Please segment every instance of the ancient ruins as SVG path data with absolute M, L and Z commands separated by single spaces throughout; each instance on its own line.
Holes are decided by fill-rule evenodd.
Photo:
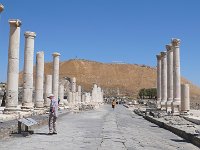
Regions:
M 156 55 L 157 59 L 157 108 L 162 110 L 166 110 L 167 113 L 171 113 L 174 115 L 178 115 L 181 113 L 188 113 L 190 109 L 189 107 L 190 105 L 189 86 L 190 85 L 186 84 L 181 85 L 180 64 L 180 39 L 172 39 L 170 44 L 165 46 L 167 51 L 161 52 L 160 54 Z
M 23 89 L 22 104 L 20 105 L 18 101 L 19 87 L 18 83 L 19 81 L 19 57 L 20 37 L 20 33 L 22 22 L 18 19 L 10 19 L 9 22 L 10 27 L 10 31 L 8 51 L 8 62 L 7 77 L 6 96 L 6 100 L 5 108 L 3 111 L 4 114 L 21 114 L 16 117 L 21 117 L 28 114 L 26 113 L 27 111 L 29 116 L 38 111 L 44 113 L 48 110 L 50 104 L 50 100 L 47 98 L 52 92 L 58 100 L 59 98 L 59 105 L 60 109 L 75 109 L 79 110 L 82 107 L 90 106 L 92 108 L 98 108 L 103 102 L 103 90 L 95 84 L 91 93 L 83 91 L 81 85 L 77 86 L 75 77 L 70 79 L 70 88 L 65 85 L 63 81 L 59 77 L 59 67 L 60 61 L 59 59 L 61 55 L 60 53 L 56 52 L 52 54 L 53 60 L 53 70 L 52 74 L 44 75 L 45 55 L 45 51 L 40 51 L 36 52 L 36 77 L 34 82 L 33 71 L 34 63 L 35 43 L 36 33 L 31 31 L 26 31 L 24 34 L 25 39 L 24 52 L 24 58 L 23 81 Z M 4 6 L 0 3 L 0 13 L 4 10 Z M 65 95 L 65 91 L 68 93 Z
M 199 110 L 190 110 L 190 84 L 181 84 L 180 44 L 180 39 L 172 38 L 171 43 L 165 46 L 165 50 L 156 55 L 157 61 L 157 68 L 152 68 L 142 64 L 139 75 L 142 81 L 137 81 L 129 82 L 138 78 L 131 75 L 135 73 L 132 64 L 128 64 L 130 68 L 126 70 L 124 64 L 120 64 L 122 68 L 118 67 L 117 71 L 113 69 L 109 69 L 104 66 L 95 65 L 105 70 L 101 71 L 97 70 L 92 64 L 90 67 L 80 67 L 86 70 L 83 76 L 75 75 L 71 72 L 63 73 L 61 71 L 72 70 L 61 68 L 65 65 L 59 59 L 64 55 L 58 51 L 53 51 L 51 58 L 52 66 L 47 66 L 53 70 L 49 73 L 45 67 L 51 63 L 45 63 L 45 56 L 47 56 L 48 51 L 44 49 L 35 50 L 35 46 L 38 42 L 34 40 L 40 35 L 31 30 L 24 33 L 24 57 L 20 62 L 20 41 L 22 21 L 18 19 L 9 19 L 9 33 L 8 56 L 7 79 L 6 83 L 0 83 L 0 93 L 1 91 L 0 108 L 0 139 L 13 134 L 22 135 L 26 132 L 27 136 L 33 136 L 29 138 L 15 138 L 15 141 L 8 140 L 4 143 L 0 140 L 0 145 L 7 149 L 7 145 L 16 149 L 26 148 L 41 149 L 79 149 L 94 149 L 95 145 L 99 149 L 153 149 L 178 149 L 188 147 L 200 146 L 200 121 Z M 53 119 L 54 132 L 46 135 L 53 135 L 44 138 L 46 127 L 40 127 L 52 122 Z M 142 86 L 141 82 L 146 83 L 143 78 L 154 79 L 147 89 L 140 89 L 141 95 L 138 89 Z M 131 95 L 127 93 L 131 86 L 136 86 L 138 94 Z M 19 86 L 19 78 L 23 72 L 23 81 L 22 86 Z M 57 122 L 60 125 L 57 134 L 56 126 L 56 117 L 60 118 Z M 50 107 L 50 100 L 54 95 L 58 102 L 58 111 L 57 108 L 57 102 L 53 99 Z M 122 91 L 126 85 L 125 80 L 130 83 L 126 91 Z M 4 10 L 4 6 L 0 3 L 0 16 Z M 32 131 L 28 132 L 29 127 L 38 131 L 36 134 Z M 154 76 L 143 71 L 148 68 Z M 89 88 L 80 81 L 80 78 L 84 79 Z M 70 67 L 76 70 L 79 65 L 73 66 L 70 62 Z M 19 66 L 23 60 L 23 70 L 20 71 Z M 107 79 L 109 70 L 115 72 L 110 74 L 110 79 Z M 157 81 L 155 87 L 149 87 L 155 84 L 155 77 Z M 115 85 L 106 87 L 110 83 L 115 83 Z M 113 80 L 113 74 L 119 75 Z M 106 75 L 98 75 L 103 71 Z M 34 64 L 34 57 L 36 56 L 36 64 Z M 48 120 L 48 115 L 54 118 Z M 31 120 L 36 123 L 30 125 Z M 25 130 L 21 132 L 22 125 Z M 91 73 L 94 69 L 97 73 Z M 88 76 L 88 72 L 94 76 Z M 127 72 L 132 76 L 126 76 Z M 107 80 L 100 82 L 102 78 Z M 111 66 L 117 65 L 115 64 L 108 64 Z M 189 145 L 184 139 L 190 142 Z M 89 145 L 91 148 L 85 147 Z M 89 80 L 92 83 L 88 84 Z M 146 92 L 150 95 L 144 94 Z M 110 105 L 103 105 L 106 103 Z M 29 122 L 23 122 L 24 120 Z

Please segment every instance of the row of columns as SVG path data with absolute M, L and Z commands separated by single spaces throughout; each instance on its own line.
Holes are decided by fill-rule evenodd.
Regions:
M 37 35 L 33 32 L 28 31 L 24 33 L 25 38 L 24 55 L 24 63 L 23 82 L 23 86 L 22 109 L 31 109 L 35 106 L 37 108 L 42 108 L 49 105 L 49 101 L 46 97 L 51 93 L 53 93 L 57 99 L 58 98 L 59 84 L 59 59 L 60 53 L 53 53 L 53 75 L 46 75 L 45 96 L 45 101 L 43 97 L 44 93 L 44 51 L 37 52 L 36 57 L 36 70 L 35 93 L 35 98 L 33 103 L 33 72 L 34 44 L 34 40 Z M 17 19 L 9 19 L 10 29 L 9 42 L 8 55 L 8 59 L 7 80 L 6 107 L 4 111 L 16 111 L 20 109 L 18 106 L 18 89 L 19 67 L 19 57 L 20 35 L 20 31 L 21 21 Z M 63 92 L 60 92 L 60 96 L 64 95 L 64 87 L 60 86 L 60 90 L 63 90 Z M 0 11 L 2 11 L 1 4 L 0 6 Z M 61 104 L 63 99 L 61 96 Z
M 190 104 L 184 100 L 188 100 L 188 96 L 184 95 L 187 93 L 188 95 L 189 91 L 189 86 L 187 85 L 183 85 L 182 92 L 181 89 L 181 85 L 180 64 L 180 40 L 178 39 L 172 39 L 170 44 L 165 46 L 167 51 L 162 52 L 158 55 L 157 56 L 157 108 L 160 109 L 165 110 L 168 112 L 172 112 L 173 114 L 177 114 L 181 111 L 189 111 L 188 106 L 184 107 L 183 109 L 182 104 L 182 103 L 186 105 Z M 183 92 L 182 97 L 180 93 Z M 184 109 L 187 108 L 187 110 Z
M 89 104 L 90 103 L 94 104 L 103 103 L 103 90 L 95 84 L 94 85 L 92 89 L 92 93 L 88 92 L 82 92 L 82 89 L 80 85 L 78 87 L 76 84 L 76 78 L 74 77 L 72 78 L 71 79 L 71 89 L 68 93 L 68 103 L 69 101 L 70 105 L 74 105 L 78 104 L 83 103 Z M 76 88 L 77 86 L 78 88 L 78 89 Z
M 52 54 L 53 58 L 53 71 L 52 75 L 47 75 L 44 77 L 44 51 L 37 52 L 36 57 L 36 70 L 35 89 L 33 82 L 33 72 L 34 50 L 34 41 L 36 36 L 35 32 L 28 31 L 24 33 L 25 40 L 24 53 L 24 59 L 23 82 L 23 88 L 22 105 L 20 109 L 18 106 L 18 89 L 19 67 L 19 58 L 20 36 L 20 31 L 21 21 L 17 19 L 9 19 L 10 29 L 8 54 L 7 84 L 6 105 L 4 112 L 8 112 L 22 110 L 29 110 L 35 108 L 39 109 L 50 106 L 50 102 L 47 97 L 52 93 L 54 94 L 55 98 L 60 100 L 59 106 L 64 106 L 64 86 L 61 82 L 59 85 L 59 60 L 60 54 L 56 52 Z M 92 99 L 90 93 L 84 93 L 86 99 L 82 100 L 82 91 L 81 86 L 78 86 L 78 91 L 76 88 L 76 78 L 71 78 L 71 90 L 68 95 L 68 102 L 75 104 L 83 102 L 88 102 Z M 0 3 L 0 14 L 4 10 L 4 6 Z M 101 92 L 102 92 L 100 87 L 96 88 Z M 34 99 L 33 98 L 33 91 L 35 90 Z M 99 97 L 103 98 L 103 94 Z M 45 85 L 43 84 L 45 80 Z

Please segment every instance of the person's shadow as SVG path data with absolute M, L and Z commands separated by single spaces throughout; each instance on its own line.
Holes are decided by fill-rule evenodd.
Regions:
M 35 133 L 33 134 L 40 135 L 48 135 L 48 133 Z

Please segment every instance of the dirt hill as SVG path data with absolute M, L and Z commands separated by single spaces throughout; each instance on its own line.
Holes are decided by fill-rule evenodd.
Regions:
M 77 84 L 81 84 L 85 91 L 87 91 L 91 90 L 92 84 L 96 83 L 102 87 L 106 93 L 106 94 L 110 93 L 117 94 L 117 93 L 125 95 L 130 95 L 136 97 L 138 93 L 138 91 L 142 88 L 149 88 L 156 87 L 156 68 L 148 67 L 150 66 L 131 64 L 108 64 L 91 61 L 83 60 L 68 60 L 70 61 L 61 62 L 60 65 L 60 78 L 67 77 L 76 77 L 77 79 Z M 198 99 L 200 96 L 200 88 L 194 85 L 187 80 L 183 78 L 182 79 L 182 83 L 188 83 L 192 86 L 190 86 L 191 90 L 191 97 L 194 99 Z M 52 70 L 52 63 L 46 63 L 45 66 L 45 74 L 51 74 Z M 20 81 L 22 81 L 22 72 L 20 75 Z

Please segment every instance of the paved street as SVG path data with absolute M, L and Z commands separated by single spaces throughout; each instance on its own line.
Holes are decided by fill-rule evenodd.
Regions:
M 170 132 L 159 127 L 145 120 L 141 117 L 134 114 L 123 106 L 119 106 L 113 111 L 110 106 L 106 105 L 97 110 L 67 115 L 59 119 L 58 123 L 58 135 L 47 135 L 48 131 L 47 125 L 39 129 L 35 130 L 35 134 L 28 137 L 14 137 L 3 140 L 0 141 L 0 150 L 32 150 L 45 149 L 52 150 L 50 149 L 63 150 L 129 150 L 177 150 L 175 149 L 182 150 L 196 150 L 200 148 L 198 148 L 179 137 Z

